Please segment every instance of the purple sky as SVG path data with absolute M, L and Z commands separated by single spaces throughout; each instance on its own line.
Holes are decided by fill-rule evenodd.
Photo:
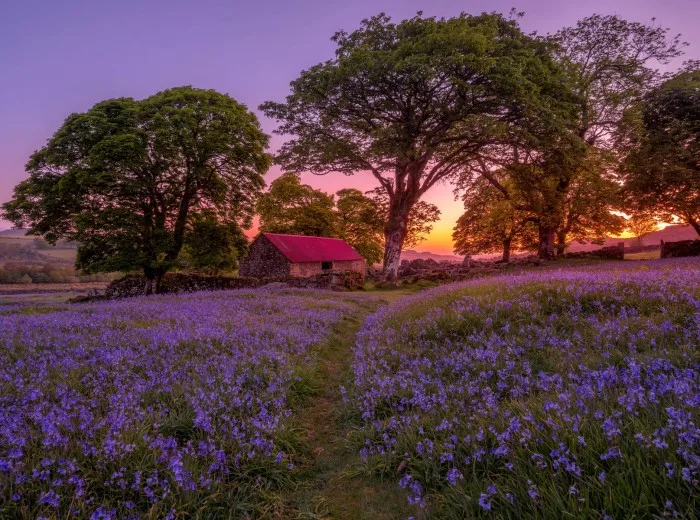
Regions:
M 522 23 L 526 31 L 550 32 L 595 12 L 620 15 L 631 20 L 646 22 L 655 16 L 658 24 L 681 33 L 690 44 L 686 58 L 700 58 L 700 0 L 519 0 L 462 1 L 450 0 L 328 0 L 324 1 L 264 0 L 253 2 L 198 0 L 181 1 L 129 0 L 106 2 L 99 0 L 7 0 L 0 10 L 0 129 L 0 203 L 10 199 L 13 186 L 25 177 L 24 164 L 31 153 L 42 146 L 70 112 L 84 111 L 100 100 L 123 96 L 141 98 L 172 86 L 189 85 L 226 92 L 255 111 L 262 100 L 282 100 L 300 70 L 332 56 L 333 46 L 329 38 L 338 29 L 354 30 L 361 19 L 384 11 L 396 19 L 409 17 L 421 9 L 427 15 L 450 16 L 460 12 L 509 11 L 513 6 L 527 14 Z M 461 211 L 448 186 L 437 186 L 427 199 L 441 206 L 443 217 L 427 241 L 418 249 L 450 252 L 449 233 Z M 304 181 L 331 192 L 346 186 L 371 189 L 372 181 L 365 176 L 348 177 L 331 175 L 322 178 L 306 175 Z M 272 121 L 261 119 L 268 133 L 275 127 Z M 268 182 L 280 173 L 274 168 L 268 175 Z M 280 137 L 273 138 L 273 150 L 281 143 Z M 10 225 L 0 221 L 0 229 Z

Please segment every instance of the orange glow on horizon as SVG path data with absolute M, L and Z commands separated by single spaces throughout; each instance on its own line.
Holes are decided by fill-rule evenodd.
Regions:
M 438 206 L 441 212 L 440 220 L 433 224 L 433 228 L 423 241 L 413 247 L 407 248 L 420 252 L 428 252 L 445 255 L 454 255 L 452 236 L 452 232 L 457 220 L 464 210 L 460 200 L 455 200 L 452 184 L 446 183 L 440 183 L 432 188 L 422 199 Z M 355 188 L 366 192 L 377 186 L 377 182 L 369 172 L 360 172 L 351 176 L 335 173 L 330 173 L 326 175 L 316 175 L 309 173 L 301 174 L 302 182 L 332 195 L 343 188 Z M 266 180 L 268 185 L 282 174 L 278 167 L 273 167 L 268 174 Z M 253 228 L 245 234 L 251 238 L 257 234 L 258 226 L 256 218 Z M 626 231 L 616 238 L 622 239 L 635 237 L 632 233 Z M 671 224 L 667 223 L 659 223 L 659 230 Z
M 430 252 L 438 254 L 453 254 L 452 230 L 462 211 L 462 203 L 454 199 L 451 185 L 445 183 L 434 186 L 423 199 L 438 206 L 441 212 L 441 219 L 434 223 L 432 230 L 425 239 L 414 247 L 406 248 L 422 252 Z M 302 182 L 330 194 L 334 194 L 338 191 L 345 188 L 355 188 L 365 192 L 374 188 L 378 185 L 374 177 L 368 172 L 360 172 L 351 176 L 335 173 L 330 173 L 326 175 L 316 175 L 309 173 L 301 173 Z M 281 175 L 280 169 L 275 166 L 265 175 L 268 186 Z M 256 217 L 253 227 L 245 233 L 250 239 L 258 234 L 258 223 Z

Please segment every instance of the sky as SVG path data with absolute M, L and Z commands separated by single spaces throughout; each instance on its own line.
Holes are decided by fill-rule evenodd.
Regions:
M 475 14 L 485 11 L 507 12 L 513 7 L 526 13 L 521 25 L 525 31 L 552 32 L 593 13 L 616 14 L 633 21 L 650 22 L 655 16 L 657 24 L 682 34 L 690 44 L 685 58 L 700 59 L 700 0 L 468 0 L 260 0 L 256 1 L 216 0 L 83 0 L 7 0 L 0 3 L 0 203 L 10 200 L 13 187 L 27 176 L 23 167 L 32 152 L 42 147 L 70 113 L 85 111 L 101 100 L 122 96 L 140 99 L 170 87 L 186 85 L 223 91 L 259 114 L 264 129 L 270 134 L 277 125 L 256 110 L 261 101 L 285 99 L 290 83 L 301 70 L 332 57 L 334 48 L 330 38 L 338 29 L 354 30 L 361 20 L 383 11 L 396 20 L 411 17 L 421 9 L 425 15 L 454 16 L 463 11 Z M 437 185 L 425 198 L 440 207 L 443 216 L 417 250 L 451 253 L 451 230 L 462 209 L 448 185 Z M 303 181 L 331 193 L 347 186 L 367 190 L 375 186 L 370 174 L 316 176 L 304 173 Z M 281 173 L 275 166 L 266 175 L 268 184 Z M 271 152 L 282 144 L 284 137 L 274 136 L 271 142 Z M 0 230 L 11 225 L 0 220 Z

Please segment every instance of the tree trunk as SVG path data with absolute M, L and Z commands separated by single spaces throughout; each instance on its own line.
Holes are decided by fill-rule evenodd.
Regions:
M 503 241 L 503 247 L 502 262 L 505 263 L 509 263 L 511 250 L 511 240 L 509 239 Z
M 160 268 L 144 267 L 144 275 L 146 278 L 146 282 L 144 288 L 144 295 L 161 294 L 161 282 L 167 270 Z
M 538 255 L 540 259 L 555 259 L 555 236 L 556 230 L 554 226 L 545 224 L 540 224 L 539 229 L 539 240 Z
M 688 222 L 693 228 L 700 237 L 700 221 L 696 220 L 692 218 L 688 218 L 687 220 Z
M 395 281 L 398 277 L 398 271 L 400 264 L 400 257 L 402 248 L 407 231 L 407 227 L 410 211 L 418 198 L 411 194 L 402 193 L 396 196 L 390 203 L 388 220 L 385 229 L 385 246 L 383 263 L 384 277 L 385 281 Z
M 155 294 L 161 294 L 162 286 L 162 281 L 164 274 L 163 272 L 158 272 L 158 274 L 156 274 L 154 286 L 155 286 Z
M 561 231 L 557 233 L 557 257 L 561 257 L 565 254 L 567 245 L 566 244 L 566 231 Z

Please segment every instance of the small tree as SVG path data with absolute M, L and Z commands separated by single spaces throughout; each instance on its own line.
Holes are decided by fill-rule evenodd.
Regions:
M 668 29 L 649 24 L 627 21 L 616 15 L 605 15 L 595 14 L 577 22 L 576 26 L 563 29 L 550 38 L 559 45 L 558 57 L 566 70 L 578 99 L 574 134 L 588 145 L 590 151 L 583 161 L 589 160 L 591 155 L 600 155 L 602 149 L 607 151 L 609 159 L 620 160 L 617 146 L 621 132 L 626 124 L 626 112 L 663 79 L 663 75 L 658 69 L 658 65 L 664 65 L 681 55 L 684 44 L 679 35 L 670 35 Z M 568 191 L 576 186 L 578 172 L 585 172 L 578 163 L 574 163 L 557 175 L 563 180 L 559 188 L 562 195 L 560 202 L 562 206 L 572 199 Z M 559 207 L 559 230 L 568 226 L 563 220 L 564 207 Z M 541 244 L 541 251 L 551 254 L 553 244 Z M 601 223 L 612 222 L 607 212 L 603 211 Z
M 637 239 L 637 246 L 644 246 L 643 237 L 648 234 L 657 230 L 658 228 L 658 222 L 647 215 L 637 214 L 626 220 L 626 229 Z
M 142 269 L 148 281 L 144 292 L 159 292 L 161 278 L 177 261 L 193 216 L 207 210 L 215 214 L 219 222 L 250 225 L 256 198 L 264 185 L 263 176 L 271 160 L 265 151 L 269 139 L 261 130 L 256 116 L 229 96 L 214 91 L 181 87 L 164 91 L 141 101 L 125 98 L 109 100 L 97 104 L 85 113 L 71 115 L 42 149 L 32 155 L 27 165 L 30 177 L 15 188 L 13 200 L 3 206 L 5 218 L 20 226 L 28 226 L 31 234 L 44 236 L 51 244 L 62 238 L 78 242 L 77 267 L 88 273 Z
M 679 74 L 648 95 L 638 109 L 631 112 L 630 117 L 638 121 L 637 132 L 633 138 L 634 146 L 623 167 L 622 173 L 630 206 L 639 211 L 650 213 L 660 219 L 671 222 L 677 217 L 691 225 L 700 236 L 700 69 L 697 62 L 688 65 L 688 70 Z
M 341 236 L 361 254 L 367 261 L 371 265 L 381 262 L 383 250 L 383 236 L 384 216 L 376 201 L 368 197 L 358 189 L 344 189 L 337 192 L 336 211 L 338 226 L 341 231 Z
M 271 183 L 269 191 L 260 196 L 256 207 L 260 218 L 260 231 L 264 232 L 294 234 L 299 235 L 332 237 L 338 236 L 339 232 L 334 211 L 334 201 L 333 197 L 320 190 L 315 189 L 308 185 L 302 184 L 299 175 L 294 173 L 286 173 Z
M 622 198 L 619 184 L 613 180 L 606 170 L 607 164 L 602 158 L 596 160 L 594 154 L 590 153 L 587 160 L 582 165 L 569 186 L 563 207 L 561 223 L 556 232 L 557 236 L 557 256 L 563 255 L 572 241 L 602 245 L 608 236 L 617 236 L 624 231 L 626 222 L 622 216 L 613 212 L 623 209 Z
M 238 262 L 248 251 L 248 240 L 243 231 L 236 223 L 224 224 L 218 222 L 215 216 L 209 213 L 204 213 L 193 218 L 191 226 L 186 235 L 183 253 L 182 264 L 191 269 L 209 274 L 214 274 L 224 271 L 230 271 L 238 267 Z
M 502 253 L 501 262 L 509 262 L 512 249 L 525 250 L 536 248 L 537 236 L 536 219 L 529 213 L 517 209 L 513 196 L 505 197 L 503 193 L 482 177 L 477 177 L 465 191 L 462 197 L 465 211 L 459 218 L 453 231 L 454 250 L 456 254 L 469 255 L 484 253 Z M 507 186 L 507 180 L 502 186 Z

